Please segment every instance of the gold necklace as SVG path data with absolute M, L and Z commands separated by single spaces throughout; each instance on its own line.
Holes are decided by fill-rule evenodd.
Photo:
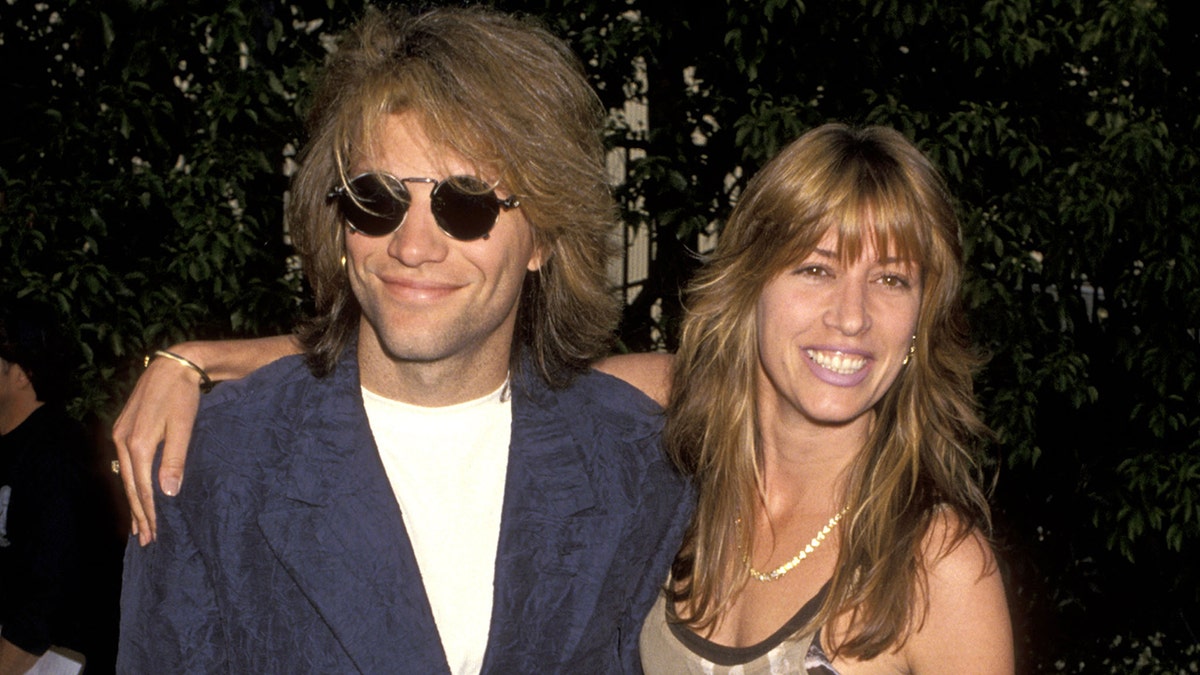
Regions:
M 768 582 L 776 580 L 784 576 L 816 550 L 838 523 L 843 515 L 848 511 L 848 506 L 832 517 L 803 550 L 790 560 L 771 571 L 766 573 L 759 572 L 752 567 L 748 553 L 743 555 L 743 561 L 752 579 L 762 582 Z

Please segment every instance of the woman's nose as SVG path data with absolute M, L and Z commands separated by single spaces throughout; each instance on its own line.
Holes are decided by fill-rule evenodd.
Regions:
M 831 302 L 824 315 L 826 325 L 848 335 L 855 335 L 861 333 L 870 328 L 871 322 L 868 306 L 867 289 L 865 285 L 855 280 L 844 278 L 839 280 L 838 286 L 831 298 Z

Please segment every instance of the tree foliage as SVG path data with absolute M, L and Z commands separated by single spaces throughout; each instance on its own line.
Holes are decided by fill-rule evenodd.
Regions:
M 281 332 L 292 322 L 299 307 L 299 276 L 288 268 L 288 248 L 281 234 L 281 204 L 287 185 L 286 168 L 300 141 L 299 106 L 312 69 L 324 52 L 319 29 L 328 19 L 308 19 L 299 7 L 279 16 L 262 2 L 233 2 L 216 11 L 172 2 L 56 3 L 14 2 L 2 8 L 3 96 L 12 121 L 0 141 L 0 255 L 5 272 L 2 291 L 49 300 L 71 316 L 86 358 L 79 409 L 113 417 L 143 353 L 189 336 L 211 337 Z
M 626 309 L 621 338 L 630 349 L 672 348 L 683 305 L 680 292 L 749 176 L 792 137 L 827 120 L 892 125 L 911 137 L 943 168 L 960 203 L 970 267 L 966 292 L 977 342 L 992 358 L 977 380 L 987 420 L 999 434 L 997 506 L 1025 660 L 1030 670 L 1065 670 L 1096 647 L 1117 665 L 1130 645 L 1193 644 L 1200 534 L 1200 138 L 1200 41 L 1179 0 L 969 0 L 806 2 L 795 0 L 652 2 L 648 0 L 513 0 L 497 6 L 538 17 L 575 46 L 613 117 L 611 141 L 640 155 L 618 189 L 627 222 L 647 229 L 655 245 L 649 280 Z M 0 135 L 0 291 L 51 299 L 71 316 L 88 359 L 79 409 L 111 420 L 144 352 L 179 339 L 279 332 L 302 310 L 302 288 L 282 233 L 281 210 L 308 86 L 333 33 L 361 11 L 361 2 L 235 0 L 216 10 L 208 3 L 143 0 L 106 3 L 13 0 L 0 8 L 0 86 L 12 121 Z M 649 132 L 630 127 L 619 113 L 631 96 L 649 105 Z

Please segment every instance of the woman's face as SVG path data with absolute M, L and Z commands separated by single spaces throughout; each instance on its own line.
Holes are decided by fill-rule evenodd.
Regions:
M 758 344 L 760 356 L 759 410 L 778 410 L 778 414 L 819 425 L 841 425 L 863 420 L 898 377 L 912 344 L 922 297 L 921 270 L 916 263 L 895 258 L 891 252 L 881 256 L 871 241 L 865 242 L 859 259 L 842 263 L 837 250 L 837 232 L 829 230 L 814 251 L 797 264 L 787 267 L 764 286 L 757 305 Z

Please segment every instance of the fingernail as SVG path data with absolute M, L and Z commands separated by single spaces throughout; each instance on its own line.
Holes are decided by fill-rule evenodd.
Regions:
M 180 487 L 180 480 L 175 477 L 169 477 L 163 479 L 162 483 L 163 491 L 167 496 L 176 496 Z

